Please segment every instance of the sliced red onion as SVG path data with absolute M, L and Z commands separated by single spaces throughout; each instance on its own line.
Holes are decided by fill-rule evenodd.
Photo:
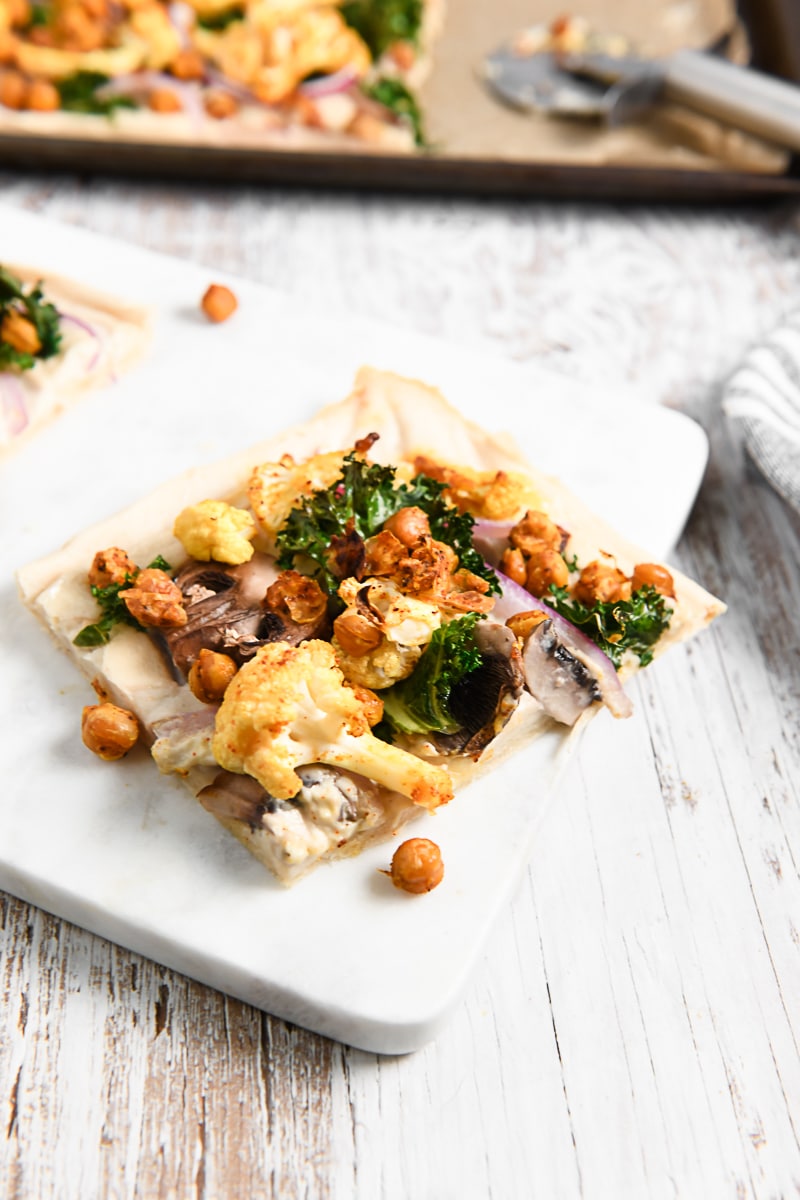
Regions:
M 301 83 L 297 89 L 300 93 L 311 99 L 320 98 L 347 90 L 359 79 L 358 72 L 351 67 L 347 66 L 334 73 Z
M 500 572 L 495 571 L 502 589 L 502 595 L 498 597 L 491 614 L 492 618 L 504 622 L 513 614 L 535 610 L 541 611 L 550 619 L 559 638 L 570 652 L 580 659 L 594 674 L 604 702 L 615 717 L 629 717 L 633 710 L 631 702 L 623 689 L 613 663 L 597 645 L 557 611 Z
M 226 92 L 241 102 L 258 105 L 269 108 L 275 107 L 260 100 L 248 86 L 232 80 L 217 70 L 210 67 L 207 71 L 207 78 L 214 87 Z
M 509 536 L 515 522 L 504 522 L 484 520 L 478 520 L 474 525 L 472 535 L 474 545 L 485 558 L 493 565 L 500 561 L 503 551 L 507 548 Z
M 24 389 L 18 378 L 10 372 L 0 372 L 0 398 L 8 432 L 13 437 L 20 435 L 29 424 L 29 416 L 27 408 Z
M 201 87 L 198 81 L 184 81 L 164 72 L 145 71 L 116 76 L 98 88 L 96 94 L 100 100 L 119 96 L 129 96 L 133 99 L 140 100 L 146 99 L 153 90 L 165 88 L 174 92 L 181 98 L 185 115 L 196 125 L 203 117 Z
M 88 373 L 95 368 L 99 359 L 102 346 L 102 336 L 99 330 L 84 320 L 72 314 L 66 313 L 59 311 L 59 320 L 64 323 L 71 324 L 88 334 L 96 343 L 95 353 L 85 369 Z

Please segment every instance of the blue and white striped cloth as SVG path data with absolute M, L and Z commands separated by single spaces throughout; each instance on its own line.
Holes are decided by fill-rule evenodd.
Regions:
M 769 482 L 796 510 L 800 511 L 800 311 L 796 311 L 763 342 L 750 351 L 742 365 L 730 379 L 723 396 L 723 408 L 729 417 L 741 423 L 748 452 Z

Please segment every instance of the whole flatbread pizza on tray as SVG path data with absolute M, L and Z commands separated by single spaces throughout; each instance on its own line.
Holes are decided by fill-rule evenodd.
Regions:
M 545 733 L 568 737 L 603 707 L 622 720 L 632 712 L 623 682 L 666 650 L 703 629 L 725 607 L 700 586 L 621 537 L 558 482 L 527 464 L 509 436 L 490 433 L 466 419 L 433 387 L 373 368 L 361 368 L 349 397 L 322 410 L 311 420 L 221 462 L 179 476 L 17 574 L 23 598 L 93 685 L 97 699 L 82 710 L 83 740 L 102 759 L 120 759 L 142 741 L 152 751 L 153 769 L 181 777 L 207 809 L 285 884 L 295 883 L 317 864 L 392 838 L 415 816 L 426 834 L 436 826 L 426 815 L 457 801 L 460 789 Z M 419 892 L 440 882 L 422 877 L 394 881 Z

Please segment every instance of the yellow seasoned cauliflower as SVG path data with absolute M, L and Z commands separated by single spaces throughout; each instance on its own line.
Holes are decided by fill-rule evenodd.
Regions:
M 254 468 L 248 487 L 248 499 L 260 526 L 266 536 L 269 550 L 274 551 L 275 545 L 274 538 L 292 509 L 302 497 L 320 489 L 328 488 L 340 476 L 345 455 L 344 450 L 314 456 L 298 464 L 291 455 L 286 454 L 277 462 L 266 463 Z
M 247 6 L 243 20 L 232 22 L 219 32 L 197 27 L 193 34 L 194 47 L 232 79 L 251 87 L 258 98 L 269 105 L 282 102 L 312 73 L 330 74 L 347 67 L 360 77 L 367 72 L 371 64 L 371 55 L 361 36 L 347 24 L 335 5 L 284 0 L 256 0 Z
M 260 647 L 255 657 L 241 668 L 229 686 L 216 716 L 212 748 L 215 759 L 225 770 L 253 776 L 275 799 L 290 799 L 303 787 L 295 768 L 321 762 L 367 777 L 431 810 L 453 798 L 449 773 L 377 738 L 371 733 L 364 702 L 346 683 L 329 643 L 311 639 L 294 647 L 281 641 Z
M 239 564 L 249 561 L 253 556 L 254 548 L 251 542 L 257 531 L 256 523 L 250 513 L 218 500 L 204 500 L 183 510 L 176 519 L 173 532 L 191 557 L 200 561 L 214 560 L 230 564 Z
M 368 579 L 361 582 L 349 577 L 339 586 L 339 595 L 348 607 L 335 621 L 333 642 L 339 664 L 345 676 L 351 683 L 377 690 L 386 688 L 411 674 L 436 628 L 442 623 L 440 607 L 403 594 L 392 581 L 381 579 Z M 375 645 L 366 648 L 362 633 L 365 619 L 375 628 Z
M 477 517 L 489 520 L 503 521 L 515 518 L 528 508 L 542 508 L 543 501 L 527 477 L 517 472 L 497 471 L 480 471 L 461 466 L 450 466 L 421 455 L 415 459 L 416 470 L 442 482 L 447 486 L 446 497 L 461 510 L 467 510 Z

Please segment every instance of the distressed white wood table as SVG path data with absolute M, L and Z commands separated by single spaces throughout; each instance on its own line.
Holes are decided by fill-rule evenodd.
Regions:
M 720 385 L 747 347 L 800 300 L 800 217 L 790 210 L 727 212 L 628 210 L 146 186 L 0 175 L 0 198 L 35 211 L 270 283 L 298 296 L 543 363 L 586 382 L 624 380 L 700 419 L 712 437 L 711 467 L 675 561 L 730 603 L 729 614 L 697 642 L 671 655 L 632 687 L 637 715 L 616 730 L 621 768 L 612 778 L 598 769 L 604 722 L 594 722 L 544 824 L 528 874 L 458 1012 L 436 1043 L 408 1058 L 388 1059 L 349 1050 L 257 1012 L 7 897 L 0 899 L 0 1193 L 16 1200 L 197 1197 L 453 1200 L 527 1198 L 789 1198 L 800 1191 L 800 796 L 800 520 L 754 475 L 718 410 Z M 543 437 L 570 437 L 555 413 Z

